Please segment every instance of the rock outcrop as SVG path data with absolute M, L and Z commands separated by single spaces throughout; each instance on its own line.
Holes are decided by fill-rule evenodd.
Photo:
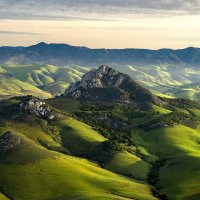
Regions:
M 19 106 L 20 111 L 22 111 L 26 113 L 30 113 L 43 118 L 51 120 L 55 119 L 58 115 L 51 110 L 47 104 L 43 101 L 39 99 L 35 98 L 30 98 L 32 99 L 26 100 L 27 101 L 21 103 Z
M 20 138 L 15 135 L 11 132 L 7 132 L 3 134 L 0 138 L 0 154 L 3 154 L 9 151 L 11 151 L 15 149 L 18 144 L 20 144 Z

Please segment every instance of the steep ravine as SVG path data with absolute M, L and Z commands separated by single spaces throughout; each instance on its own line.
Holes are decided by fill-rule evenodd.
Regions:
M 159 174 L 160 170 L 165 164 L 167 160 L 165 159 L 160 159 L 158 160 L 153 164 L 151 169 L 148 175 L 148 180 L 147 178 L 148 183 L 154 187 L 154 189 L 152 191 L 153 195 L 161 200 L 169 200 L 166 195 L 160 194 L 160 189 L 157 185 L 157 184 L 159 180 Z

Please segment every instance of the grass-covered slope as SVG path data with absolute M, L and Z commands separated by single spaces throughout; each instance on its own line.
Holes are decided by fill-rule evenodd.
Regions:
M 191 68 L 182 66 L 160 65 L 138 66 L 132 66 L 128 65 L 130 66 L 115 66 L 116 69 L 124 73 L 129 74 L 132 78 L 136 80 L 140 83 L 145 87 L 151 90 L 153 93 L 162 95 L 164 94 L 166 98 L 167 97 L 187 98 L 189 99 L 198 100 L 200 99 L 199 80 L 200 72 L 199 68 Z
M 138 157 L 134 155 L 127 152 L 116 152 L 118 153 L 113 153 L 111 160 L 106 164 L 105 168 L 114 172 L 132 177 L 136 179 L 147 181 L 148 174 L 150 171 L 151 165 Z
M 46 102 L 59 110 L 61 110 L 67 113 L 73 113 L 77 111 L 80 111 L 81 109 L 81 103 L 77 100 L 66 98 L 50 98 L 52 99 L 47 99 Z
M 110 140 L 104 142 L 103 152 L 97 151 L 98 156 L 97 160 L 100 160 L 105 168 L 118 173 L 141 180 L 146 180 L 156 187 L 163 199 L 176 200 L 188 200 L 192 199 L 197 200 L 200 198 L 199 193 L 199 184 L 200 172 L 199 174 L 200 154 L 200 120 L 199 116 L 200 106 L 195 102 L 182 99 L 165 99 L 165 104 L 162 106 L 152 105 L 151 110 L 138 110 L 134 108 L 116 104 L 89 102 L 83 102 L 79 104 L 75 103 L 72 105 L 76 105 L 72 111 L 78 118 L 91 125 L 103 135 Z M 53 100 L 49 100 L 49 103 L 62 109 L 59 102 L 63 102 L 63 104 L 74 100 L 69 100 L 65 98 L 58 98 Z M 70 112 L 67 107 L 63 109 L 66 112 Z
M 0 199 L 3 200 L 9 200 L 6 196 L 0 193 Z
M 160 160 L 164 161 L 164 162 L 160 169 L 159 174 L 159 178 L 156 184 L 160 189 L 162 193 L 166 194 L 170 200 L 188 199 L 192 199 L 197 200 L 200 198 L 199 188 L 200 170 L 199 172 L 200 160 L 200 144 L 199 146 L 200 138 L 200 130 L 194 129 L 181 125 L 173 127 L 154 130 L 149 132 L 143 133 L 143 137 L 148 144 L 148 148 L 155 154 L 159 156 Z
M 4 134 L 0 137 L 1 143 L 12 144 L 9 149 L 1 148 L 0 155 L 0 182 L 1 186 L 0 189 L 7 197 L 18 200 L 31 199 L 29 200 L 58 199 L 97 199 L 147 199 L 152 200 L 157 198 L 152 197 L 149 186 L 143 183 L 134 181 L 133 179 L 126 178 L 102 169 L 95 165 L 85 160 L 65 155 L 50 151 L 40 146 L 31 140 L 19 134 L 11 133 L 11 137 L 6 139 Z
M 158 65 L 146 65 L 142 66 L 140 65 L 136 66 L 128 65 L 118 65 L 114 64 L 110 66 L 123 73 L 128 74 L 132 78 L 137 81 L 141 84 L 146 88 L 150 89 L 153 93 L 158 94 L 162 96 L 169 97 L 176 97 L 187 98 L 196 100 L 200 100 L 200 95 L 199 80 L 200 72 L 198 68 L 190 68 L 182 66 Z M 7 74 L 11 75 L 16 79 L 29 84 L 33 86 L 37 87 L 42 90 L 50 93 L 54 96 L 62 94 L 70 84 L 80 80 L 83 75 L 91 69 L 91 67 L 83 67 L 75 65 L 61 66 L 48 65 L 36 64 L 25 65 L 13 64 L 5 64 L 0 67 L 0 74 Z M 92 69 L 100 66 L 94 63 Z
M 77 66 L 69 67 L 61 67 L 50 65 L 44 65 L 34 64 L 32 65 L 6 65 L 2 67 L 2 74 L 6 73 L 11 75 L 17 79 L 23 82 L 27 83 L 31 85 L 39 88 L 54 95 L 58 95 L 62 94 L 69 85 L 69 84 L 74 82 L 80 79 L 82 75 L 90 69 L 82 67 Z
M 23 134 L 27 137 L 41 144 L 49 149 L 65 152 L 70 152 L 74 155 L 79 155 L 89 151 L 93 148 L 98 145 L 102 142 L 106 140 L 104 137 L 97 132 L 93 130 L 91 126 L 85 124 L 77 120 L 72 117 L 66 116 L 63 115 L 60 119 L 52 122 L 40 118 L 33 115 L 21 115 L 18 107 L 16 106 L 20 104 L 22 98 L 15 98 L 3 102 L 0 106 L 0 119 L 2 119 L 2 123 L 0 125 L 0 134 L 6 131 L 10 131 L 19 132 Z
M 32 97 L 17 97 L 6 101 L 2 101 L 0 105 L 0 151 L 3 152 L 0 157 L 0 193 L 6 197 L 19 200 L 28 199 L 50 200 L 81 199 L 142 199 L 146 200 L 157 198 L 171 200 L 198 200 L 199 196 L 200 134 L 200 122 L 199 113 L 200 107 L 196 102 L 182 99 L 162 99 L 163 105 L 158 106 L 150 104 L 148 108 L 142 108 L 132 105 L 109 102 L 79 101 L 62 97 L 46 100 L 46 104 L 54 112 L 58 113 L 59 117 L 52 120 L 20 110 L 18 105 Z M 5 154 L 5 150 L 2 151 L 2 139 L 7 131 L 11 131 L 16 139 L 10 140 L 4 140 L 13 147 Z
M 153 111 L 156 112 L 160 113 L 161 114 L 167 114 L 171 112 L 171 110 L 155 105 L 152 105 Z
M 37 97 L 44 98 L 50 98 L 52 95 L 48 92 L 46 92 L 38 88 L 27 83 L 21 81 L 13 77 L 5 76 L 1 76 L 0 74 L 0 98 L 7 98 L 12 96 L 29 95 L 33 95 Z
M 176 96 L 178 98 L 185 98 L 193 100 L 199 100 L 200 98 L 200 86 L 198 86 L 198 88 L 194 86 L 189 86 L 191 87 L 186 86 L 182 88 L 178 88 L 171 91 L 169 91 L 175 95 L 173 96 Z
M 58 126 L 60 128 L 61 138 L 62 136 L 63 145 L 67 147 L 73 155 L 81 155 L 91 151 L 94 148 L 101 143 L 107 139 L 95 131 L 89 126 L 85 124 L 70 117 L 68 117 L 63 120 L 61 120 L 54 125 Z
M 1 102 L 0 109 L 0 190 L 2 198 L 21 200 L 25 199 L 36 200 L 89 199 L 131 199 L 152 200 L 156 199 L 152 193 L 152 188 L 149 184 L 120 175 L 127 169 L 119 167 L 120 171 L 117 170 L 118 174 L 112 172 L 102 168 L 98 165 L 77 157 L 69 156 L 67 154 L 76 155 L 85 155 L 103 143 L 107 139 L 92 129 L 92 127 L 62 113 L 62 118 L 52 121 L 48 121 L 37 116 L 19 111 L 17 105 L 28 97 L 16 98 Z M 141 171 L 135 165 L 138 158 L 128 153 L 124 153 L 130 161 L 126 165 L 133 165 L 133 169 L 129 166 L 131 173 L 136 175 L 131 177 L 137 178 L 141 180 L 145 180 L 147 172 Z M 9 130 L 11 137 L 5 137 Z M 150 165 L 144 163 L 147 171 Z M 143 174 L 137 176 L 136 170 Z M 121 160 L 126 160 L 122 153 Z M 63 112 L 55 109 L 58 112 Z

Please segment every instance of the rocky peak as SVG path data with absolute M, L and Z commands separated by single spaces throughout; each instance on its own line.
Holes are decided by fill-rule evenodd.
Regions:
M 122 74 L 123 73 L 118 72 L 112 68 L 109 67 L 105 65 L 103 65 L 98 68 L 99 69 L 94 69 L 87 73 L 82 77 L 81 81 L 77 82 L 73 84 L 66 90 L 64 95 L 67 95 L 71 93 L 80 88 L 84 89 L 97 88 L 116 87 L 118 87 L 123 81 L 126 75 Z
M 152 103 L 161 104 L 160 99 L 155 96 L 149 91 L 141 86 L 132 79 L 127 75 L 119 72 L 112 68 L 105 65 L 103 65 L 96 69 L 92 70 L 84 75 L 81 80 L 69 86 L 69 88 L 65 91 L 64 96 L 67 96 L 76 99 L 99 100 L 106 101 L 111 102 L 109 101 L 114 101 L 122 103 L 129 103 L 131 102 L 137 104 L 145 104 Z
M 43 118 L 51 120 L 55 118 L 56 116 L 56 115 L 49 107 L 45 102 L 39 99 L 35 98 L 30 98 L 32 99 L 29 99 L 23 102 L 19 105 L 19 109 L 24 112 L 26 113 L 30 113 Z
M 106 86 L 109 82 L 108 81 L 110 81 L 110 86 L 111 85 L 114 83 L 110 80 L 113 80 L 114 76 L 115 76 L 120 73 L 119 72 L 105 65 L 103 65 L 101 66 L 95 70 L 95 69 L 89 72 L 83 76 L 81 81 L 80 84 L 83 88 L 85 88 L 90 87 L 88 88 L 98 87 L 102 88 Z M 104 78 L 107 77 L 107 81 L 106 83 L 103 79 Z

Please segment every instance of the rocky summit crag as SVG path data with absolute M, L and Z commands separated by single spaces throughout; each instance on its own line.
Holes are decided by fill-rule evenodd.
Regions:
M 161 104 L 161 100 L 155 96 L 149 91 L 141 86 L 132 79 L 127 75 L 119 72 L 105 65 L 103 65 L 96 69 L 92 70 L 84 75 L 81 80 L 75 83 L 71 84 L 65 92 L 63 96 L 72 97 L 70 98 L 79 99 L 95 100 L 104 101 L 113 101 L 123 103 L 132 103 L 141 104 L 150 103 Z

